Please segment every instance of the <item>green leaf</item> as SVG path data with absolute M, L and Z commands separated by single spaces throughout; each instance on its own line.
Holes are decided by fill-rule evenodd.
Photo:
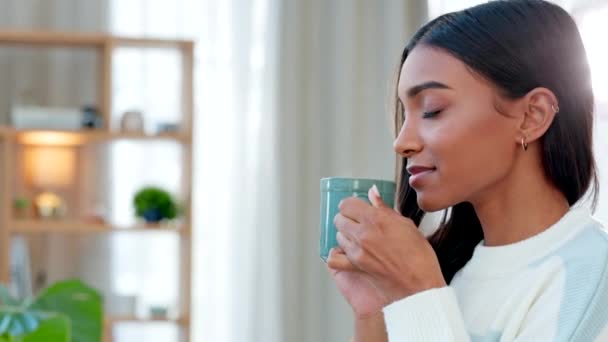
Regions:
M 99 293 L 93 289 L 88 287 L 79 280 L 69 280 L 54 284 L 43 292 L 33 303 L 30 307 L 30 309 L 61 313 L 69 318 L 71 330 L 70 337 L 72 342 L 96 342 L 101 340 L 103 323 L 102 308 L 102 299 Z
M 13 318 L 9 327 L 9 335 L 14 336 L 18 336 L 23 335 L 27 333 L 26 327 L 21 320 L 21 314 L 17 313 L 13 315 Z
M 31 332 L 37 329 L 40 324 L 39 319 L 34 315 L 31 313 L 25 312 L 21 314 L 19 318 L 25 328 L 25 331 L 30 332 Z
M 157 187 L 149 186 L 141 189 L 136 193 L 133 202 L 136 212 L 136 216 L 143 217 L 145 212 L 149 210 L 155 210 L 160 212 L 161 218 L 172 219 L 176 217 L 178 213 L 178 209 L 177 204 L 171 195 L 166 191 Z
M 12 320 L 12 315 L 13 314 L 4 312 L 0 314 L 0 335 L 5 333 L 7 332 Z
M 70 321 L 68 317 L 61 314 L 59 314 L 41 323 L 39 327 L 33 332 L 25 336 L 22 341 L 25 342 L 70 342 Z
M 39 325 L 40 319 L 32 313 L 24 312 L 22 308 L 4 307 L 0 309 L 0 334 L 7 334 L 12 337 L 16 337 L 24 335 L 37 329 Z

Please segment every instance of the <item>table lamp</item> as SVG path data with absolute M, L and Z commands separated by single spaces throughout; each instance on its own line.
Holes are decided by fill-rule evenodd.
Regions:
M 73 184 L 75 159 L 76 159 L 75 150 L 72 148 L 60 146 L 30 146 L 25 151 L 24 158 L 27 176 L 30 183 L 38 189 L 41 190 L 34 199 L 34 203 L 38 214 L 41 218 L 56 218 L 64 216 L 66 211 L 66 205 L 64 199 L 56 192 Z

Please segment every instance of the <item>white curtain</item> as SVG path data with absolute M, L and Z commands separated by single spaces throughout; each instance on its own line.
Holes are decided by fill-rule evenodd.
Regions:
M 352 333 L 351 311 L 336 290 L 318 256 L 319 178 L 327 176 L 359 176 L 392 179 L 394 175 L 394 155 L 392 151 L 392 126 L 388 108 L 389 90 L 402 48 L 414 28 L 426 19 L 424 2 L 409 1 L 372 2 L 368 1 L 331 1 L 287 2 L 283 5 L 281 32 L 279 106 L 276 119 L 279 124 L 279 159 L 281 195 L 280 218 L 282 255 L 281 273 L 283 277 L 282 305 L 284 317 L 281 323 L 285 330 L 283 341 L 345 341 Z
M 195 256 L 195 341 L 345 341 L 352 332 L 351 313 L 330 280 L 318 256 L 318 202 L 320 177 L 336 175 L 392 178 L 394 170 L 390 117 L 386 109 L 389 85 L 402 45 L 415 22 L 424 20 L 424 5 L 402 1 L 379 2 L 359 1 L 265 1 L 208 2 L 202 13 L 207 13 L 204 34 L 200 37 L 199 116 L 196 127 L 197 144 L 196 195 L 197 252 Z
M 203 17 L 191 16 L 198 23 L 197 68 L 197 91 L 198 115 L 195 121 L 195 157 L 194 220 L 195 230 L 193 327 L 194 341 L 281 341 L 281 315 L 277 297 L 280 292 L 280 260 L 277 219 L 278 215 L 279 192 L 276 169 L 276 121 L 275 117 L 276 57 L 278 1 L 268 0 L 245 1 L 201 1 L 201 8 L 193 13 L 204 13 Z
M 592 74 L 592 79 L 595 102 L 594 150 L 597 163 L 600 182 L 600 193 L 598 206 L 594 216 L 608 224 L 608 133 L 608 86 L 608 69 L 606 62 L 608 55 L 608 50 L 603 33 L 608 29 L 608 24 L 605 20 L 608 16 L 608 0 L 592 2 L 584 1 L 578 1 L 571 5 L 574 11 L 585 46 Z

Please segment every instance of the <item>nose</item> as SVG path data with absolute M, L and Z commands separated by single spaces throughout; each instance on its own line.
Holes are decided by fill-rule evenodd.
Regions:
M 395 140 L 393 145 L 395 152 L 405 158 L 408 158 L 415 154 L 421 152 L 423 144 L 422 143 L 420 137 L 414 124 L 406 119 L 403 124 L 399 133 Z

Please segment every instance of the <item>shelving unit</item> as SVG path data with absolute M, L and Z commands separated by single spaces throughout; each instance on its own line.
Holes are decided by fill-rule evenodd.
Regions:
M 0 125 L 0 201 L 2 205 L 0 213 L 0 282 L 10 283 L 10 254 L 11 238 L 17 235 L 30 236 L 40 234 L 74 234 L 87 235 L 132 233 L 143 234 L 160 231 L 175 234 L 180 238 L 180 280 L 180 299 L 179 318 L 171 319 L 105 316 L 104 341 L 111 341 L 112 330 L 115 325 L 125 323 L 147 324 L 153 322 L 168 322 L 179 326 L 183 341 L 190 341 L 191 265 L 191 206 L 192 146 L 193 86 L 193 42 L 186 40 L 155 39 L 118 37 L 105 34 L 83 34 L 56 32 L 38 32 L 0 31 L 0 46 L 23 46 L 48 48 L 93 49 L 97 56 L 97 109 L 103 123 L 101 128 L 72 131 L 62 130 L 21 130 L 8 125 Z M 126 226 L 95 222 L 82 217 L 68 217 L 61 219 L 18 218 L 14 216 L 12 204 L 16 194 L 15 184 L 24 183 L 22 171 L 18 166 L 25 149 L 29 146 L 53 146 L 54 142 L 44 138 L 50 135 L 54 137 L 61 137 L 59 145 L 74 149 L 79 159 L 87 147 L 112 143 L 123 140 L 143 143 L 163 141 L 178 144 L 182 152 L 182 167 L 181 186 L 184 191 L 182 218 L 177 222 L 168 224 L 138 224 Z M 140 49 L 174 49 L 181 54 L 181 84 L 180 123 L 178 132 L 151 134 L 121 132 L 113 130 L 111 111 L 113 107 L 112 86 L 113 53 L 115 49 L 125 47 Z M 76 203 L 87 189 L 76 180 L 71 195 Z
M 71 233 L 78 234 L 101 233 L 139 232 L 155 232 L 162 231 L 173 232 L 185 235 L 190 230 L 186 227 L 179 224 L 152 224 L 138 225 L 126 227 L 122 227 L 105 224 L 92 223 L 84 221 L 64 220 L 60 221 L 48 220 L 15 220 L 9 225 L 11 233 L 19 234 L 34 233 Z

